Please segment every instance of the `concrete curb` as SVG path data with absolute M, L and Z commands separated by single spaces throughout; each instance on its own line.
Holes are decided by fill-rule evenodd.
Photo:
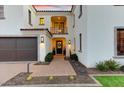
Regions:
M 124 76 L 124 74 L 89 74 L 89 76 Z
M 23 85 L 9 86 L 1 86 L 4 87 L 99 87 L 99 85 L 97 84 L 41 84 L 37 85 Z
M 99 81 L 94 78 L 95 75 L 88 75 L 100 86 L 98 87 L 102 87 L 102 85 Z

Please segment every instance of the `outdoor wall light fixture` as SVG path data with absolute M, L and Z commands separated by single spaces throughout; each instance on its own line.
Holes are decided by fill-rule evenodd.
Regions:
M 71 40 L 70 41 L 69 39 L 68 44 L 71 45 Z
M 45 47 L 44 40 L 44 36 L 41 36 L 41 40 L 40 47 L 43 48 Z
M 69 50 L 71 47 L 71 39 L 70 41 L 69 39 L 68 44 Z
M 41 43 L 44 43 L 44 37 L 42 35 L 41 39 Z

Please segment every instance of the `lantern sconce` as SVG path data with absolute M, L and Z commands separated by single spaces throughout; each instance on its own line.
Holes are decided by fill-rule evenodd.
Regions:
M 69 50 L 71 47 L 71 39 L 70 41 L 69 39 L 68 44 Z
M 41 39 L 41 43 L 44 43 L 44 37 L 42 35 Z
M 71 45 L 71 40 L 70 41 L 69 39 L 68 44 Z

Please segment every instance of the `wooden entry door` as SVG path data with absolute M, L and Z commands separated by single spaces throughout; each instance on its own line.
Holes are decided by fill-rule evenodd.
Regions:
M 56 48 L 57 54 L 62 54 L 62 51 L 63 43 L 60 39 L 59 41 L 56 41 Z

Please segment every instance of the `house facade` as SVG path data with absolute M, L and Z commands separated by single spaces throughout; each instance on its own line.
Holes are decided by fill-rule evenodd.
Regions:
M 123 15 L 124 17 L 123 8 L 124 6 L 93 6 L 89 5 L 89 6 L 85 5 L 79 6 L 81 5 L 69 6 L 60 6 L 64 10 L 57 10 L 53 9 L 49 10 L 50 9 L 46 10 L 48 6 L 33 5 L 17 6 L 10 6 L 6 5 L 4 6 L 0 6 L 0 29 L 1 27 L 0 34 L 0 60 L 1 62 L 12 61 L 20 62 L 21 61 L 39 61 L 44 62 L 44 58 L 49 52 L 53 52 L 55 56 L 56 55 L 64 55 L 64 56 L 69 58 L 70 54 L 76 53 L 78 55 L 79 61 L 87 67 L 95 67 L 96 63 L 97 63 L 102 60 L 110 59 L 111 58 L 116 60 L 123 64 L 124 58 L 123 53 L 124 55 L 124 40 L 123 42 L 124 34 L 124 20 Z

